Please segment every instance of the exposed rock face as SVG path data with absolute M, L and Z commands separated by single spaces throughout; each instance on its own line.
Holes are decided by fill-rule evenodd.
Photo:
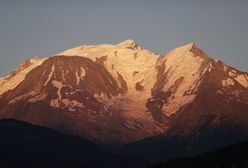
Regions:
M 43 63 L 43 61 L 47 58 L 43 59 L 41 59 L 34 57 L 36 58 L 34 58 L 24 61 L 24 63 L 20 64 L 20 66 L 15 70 L 8 75 L 3 78 L 0 79 L 0 95 L 7 91 L 11 89 L 14 89 L 20 82 L 24 80 L 26 74 L 33 69 Z
M 187 134 L 202 125 L 207 124 L 213 126 L 226 122 L 234 123 L 244 128 L 248 128 L 248 74 L 237 70 L 221 62 L 210 58 L 192 43 L 172 50 L 163 57 L 141 48 L 131 39 L 115 45 L 108 44 L 91 46 L 81 46 L 64 51 L 54 56 L 25 63 L 24 66 L 0 81 L 0 118 L 14 118 L 54 128 L 83 136 L 98 143 L 129 143 L 148 137 L 158 135 L 169 131 L 175 134 Z
M 122 107 L 132 101 L 125 97 L 128 91 L 126 82 L 119 73 L 115 80 L 110 73 L 101 65 L 87 58 L 74 56 L 69 57 L 63 56 L 55 56 L 48 59 L 41 65 L 29 72 L 21 83 L 14 89 L 4 94 L 1 103 L 1 116 L 19 119 L 43 125 L 60 129 L 82 135 L 90 139 L 101 142 L 106 142 L 117 143 L 133 141 L 143 137 L 149 136 L 160 133 L 161 129 L 155 124 L 153 118 L 144 112 L 142 118 L 137 118 L 130 116 L 125 116 L 125 109 Z M 119 133 L 119 131 L 124 133 Z

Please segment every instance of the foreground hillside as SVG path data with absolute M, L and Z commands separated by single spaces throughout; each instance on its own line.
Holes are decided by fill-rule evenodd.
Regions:
M 204 154 L 194 157 L 184 158 L 172 160 L 165 163 L 160 163 L 154 166 L 154 168 L 178 168 L 182 167 L 193 168 L 247 168 L 248 166 L 248 141 L 245 141 L 228 147 Z
M 11 168 L 34 168 L 38 167 L 42 168 L 49 167 L 53 168 L 57 167 L 62 168 L 111 168 L 120 167 L 124 168 L 131 167 L 146 167 L 145 161 L 123 155 L 115 155 L 103 150 L 94 144 L 82 138 L 76 136 L 68 135 L 46 128 L 14 120 L 0 120 L 0 167 Z

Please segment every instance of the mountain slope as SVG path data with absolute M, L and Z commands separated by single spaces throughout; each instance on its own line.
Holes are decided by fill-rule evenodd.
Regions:
M 128 144 L 123 147 L 123 153 L 127 153 L 133 156 L 139 156 L 147 159 L 152 163 L 156 163 L 160 161 L 165 161 L 177 158 L 194 156 L 200 154 L 211 151 L 237 143 L 244 140 L 248 139 L 247 129 L 243 129 L 236 125 L 231 125 L 225 122 L 215 126 L 210 126 L 207 124 L 201 125 L 196 129 L 187 134 L 179 133 L 178 132 L 175 134 L 172 129 L 164 134 L 158 136 L 146 138 L 140 141 L 134 143 Z
M 110 153 L 103 150 L 94 144 L 82 138 L 75 136 L 63 134 L 44 127 L 37 126 L 14 120 L 0 120 L 0 135 L 1 133 L 0 146 L 1 149 L 0 154 L 0 167 L 69 167 L 92 167 L 90 168 L 105 167 L 107 168 L 112 167 L 146 167 L 146 163 L 141 160 L 122 155 L 114 155 Z
M 38 66 L 42 64 L 45 59 L 40 59 L 36 57 L 25 61 L 24 63 L 20 64 L 20 66 L 15 70 L 8 75 L 3 78 L 0 79 L 0 95 L 9 90 L 13 89 L 22 81 L 23 81 L 27 73 L 28 73 L 33 69 Z

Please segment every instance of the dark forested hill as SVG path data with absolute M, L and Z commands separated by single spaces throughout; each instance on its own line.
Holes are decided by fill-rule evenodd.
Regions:
M 178 168 L 182 167 L 193 168 L 247 168 L 248 166 L 248 141 L 246 141 L 239 143 L 222 149 L 216 150 L 217 151 L 207 153 L 193 157 L 186 158 L 182 158 L 168 161 L 164 163 L 160 163 L 154 166 L 154 168 Z
M 14 120 L 0 120 L 0 167 L 16 167 L 21 168 L 19 167 L 31 168 L 38 167 L 42 168 L 47 167 L 63 167 L 74 168 L 78 167 L 85 168 L 102 168 L 121 167 L 125 168 L 130 167 L 146 167 L 145 162 L 136 158 L 132 158 L 127 156 L 121 155 L 115 155 L 105 151 L 94 144 L 80 137 L 69 135 L 64 134 L 50 129 Z

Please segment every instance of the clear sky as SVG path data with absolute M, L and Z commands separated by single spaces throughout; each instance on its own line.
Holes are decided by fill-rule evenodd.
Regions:
M 171 49 L 189 42 L 194 42 L 212 57 L 222 60 L 227 63 L 244 71 L 248 71 L 248 0 L 133 0 L 0 0 L 0 76 L 5 75 L 14 69 L 24 60 L 34 56 L 43 57 L 51 55 L 63 50 L 79 45 L 88 44 L 111 43 L 117 43 L 126 39 L 133 39 L 142 47 L 159 54 L 163 54 Z

